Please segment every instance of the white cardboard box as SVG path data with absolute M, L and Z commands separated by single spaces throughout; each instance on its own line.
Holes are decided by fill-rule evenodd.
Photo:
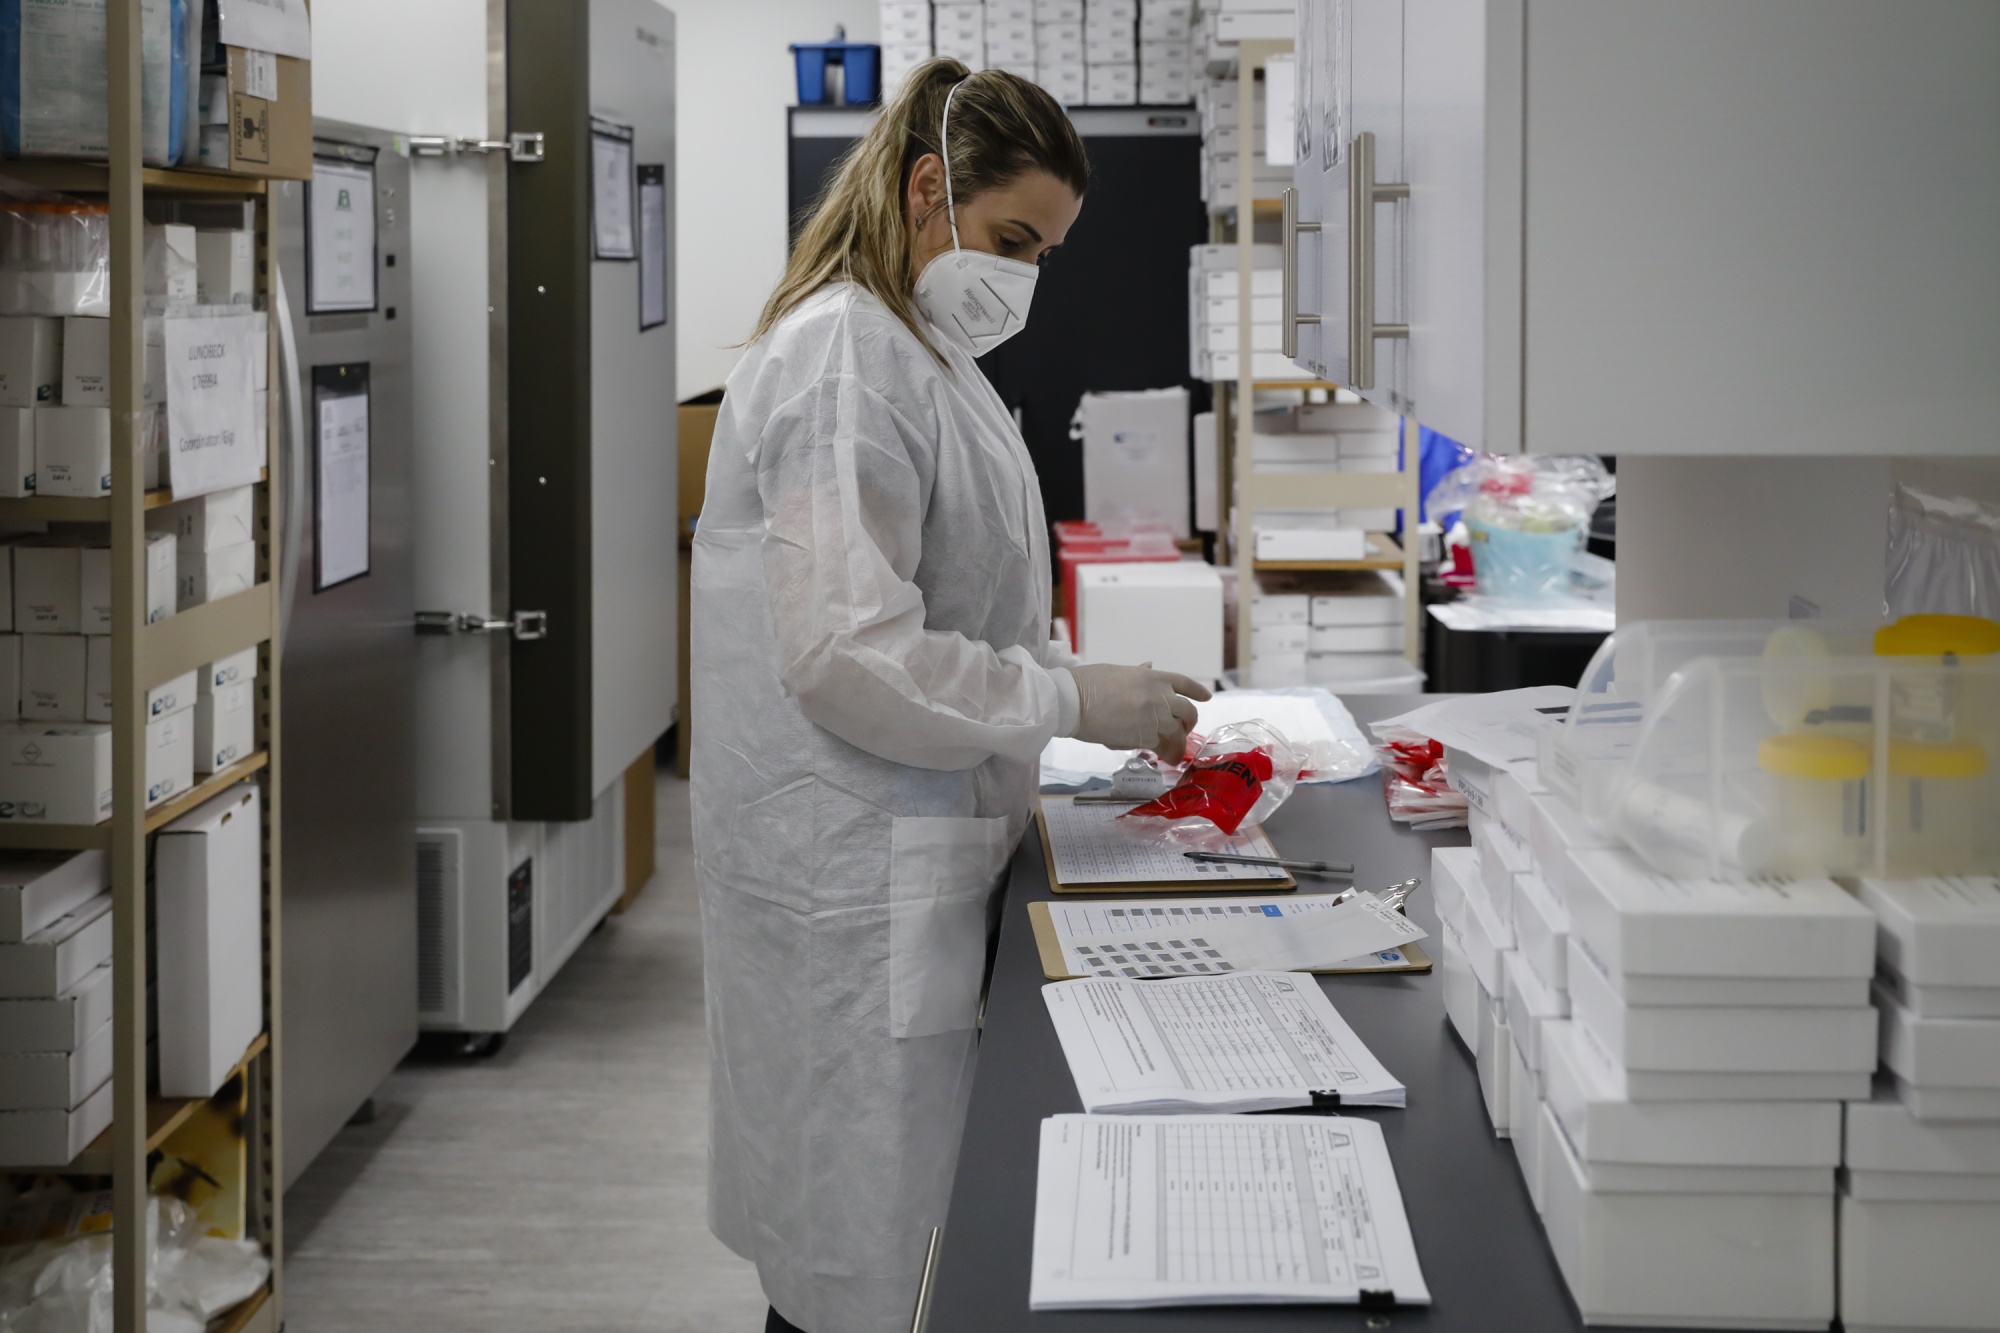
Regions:
M 195 227 L 178 224 L 148 224 L 145 229 L 144 246 L 145 294 L 175 301 L 195 301 L 198 293 L 198 253 Z
M 112 552 L 109 545 L 83 545 L 79 559 L 80 583 L 80 630 L 87 635 L 110 635 L 114 622 L 111 597 Z M 146 539 L 146 568 L 145 603 L 146 623 L 152 624 L 176 612 L 178 557 L 174 536 L 164 532 L 148 532 Z
M 1954 1176 L 2000 1176 L 2000 1122 L 1937 1123 L 1919 1120 L 1899 1096 L 1892 1080 L 1879 1080 L 1871 1100 L 1847 1104 L 1843 1161 L 1853 1171 L 1948 1174 Z
M 1918 984 L 1990 988 L 2000 987 L 2000 876 L 1952 876 L 1897 880 L 1862 877 L 1859 897 L 1875 914 L 1880 924 L 1878 943 L 1881 959 L 1908 981 Z
M 111 1077 L 113 1066 L 113 1033 L 109 1019 L 102 1023 L 73 1051 L 0 1053 L 0 1108 L 7 1110 L 68 1110 L 80 1105 Z
M 11 633 L 0 634 L 0 722 L 11 722 L 19 719 L 21 697 L 20 660 L 22 636 Z
M 256 297 L 253 236 L 249 230 L 205 230 L 195 232 L 196 271 L 196 301 L 208 305 L 250 304 Z
M 1309 627 L 1302 623 L 1286 623 L 1252 626 L 1251 656 L 1258 660 L 1272 656 L 1296 656 L 1303 659 L 1308 651 Z
M 1517 944 L 1525 962 L 1543 986 L 1557 993 L 1565 993 L 1567 986 L 1567 947 L 1570 925 L 1568 914 L 1544 880 L 1531 871 L 1514 877 L 1513 919 Z
M 1619 1094 L 1611 1069 L 1572 1022 L 1554 1021 L 1542 1025 L 1543 1094 L 1581 1160 L 1591 1163 L 1622 1163 L 1636 1165 L 1830 1169 L 1840 1164 L 1842 1149 L 1841 1104 L 1833 1101 L 1639 1102 Z
M 1846 1333 L 1911 1333 L 1915 1330 L 1989 1330 L 2000 1327 L 2000 1235 L 2000 1203 L 1867 1202 L 1845 1195 L 1840 1200 L 1840 1306 Z
M 186 552 L 179 558 L 177 610 L 182 611 L 244 591 L 254 585 L 256 569 L 256 547 L 254 543 L 241 544 L 203 552 Z
M 146 731 L 146 762 L 145 767 L 146 803 L 149 808 L 188 790 L 193 785 L 194 763 L 194 728 L 188 711 L 148 721 Z
M 87 640 L 81 635 L 28 634 L 21 637 L 21 714 L 24 719 L 43 722 L 83 722 L 87 717 Z
M 1189 395 L 1184 388 L 1084 394 L 1074 413 L 1072 427 L 1082 440 L 1085 518 L 1094 521 L 1115 517 L 1121 510 L 1153 514 L 1165 520 L 1177 537 L 1190 535 L 1188 468 L 1190 429 Z M 1089 100 L 1100 100 L 1093 82 Z
M 1629 1007 L 1585 953 L 1573 945 L 1569 965 L 1570 995 L 1573 1014 L 1615 1061 L 1629 1070 L 1696 1073 L 1872 1073 L 1876 1062 L 1877 1018 L 1870 1007 Z
M 245 782 L 163 828 L 156 840 L 156 907 L 159 942 L 160 1088 L 164 1096 L 206 1097 L 218 1089 L 264 1026 L 261 960 L 261 839 L 258 786 Z
M 1482 987 L 1479 1002 L 1478 1044 L 1475 1049 L 1475 1062 L 1481 1091 L 1491 1125 L 1498 1137 L 1505 1138 L 1510 1134 L 1512 1040 L 1501 1001 Z
M 0 854 L 0 943 L 18 943 L 39 932 L 62 916 L 110 889 L 109 857 L 98 849 L 71 853 L 12 852 Z
M 1550 1111 L 1541 1115 L 1545 1226 L 1551 1247 L 1585 1323 L 1686 1326 L 1826 1328 L 1835 1314 L 1833 1195 L 1673 1194 L 1595 1192 Z
M 70 406 L 110 407 L 110 320 L 104 317 L 70 316 L 63 320 L 60 343 L 62 363 L 60 403 Z
M 194 766 L 197 774 L 213 774 L 248 756 L 255 749 L 254 681 L 242 681 L 200 695 L 194 711 Z
M 1892 1172 L 1849 1169 L 1843 1173 L 1844 1188 L 1849 1195 L 1859 1201 L 1966 1203 L 2000 1203 L 2000 1174 L 1951 1174 L 1932 1172 Z
M 1453 789 L 1466 797 L 1470 807 L 1468 826 L 1476 848 L 1479 842 L 1480 832 L 1486 822 L 1497 818 L 1497 795 L 1494 789 L 1496 771 L 1492 765 L 1456 747 L 1444 746 L 1444 764 L 1447 780 Z
M 30 407 L 0 406 L 0 497 L 21 498 L 35 494 L 35 410 Z
M 2000 1019 L 1946 1019 L 1917 1017 L 1878 989 L 1877 998 L 1881 1012 L 1880 1045 L 1882 1063 L 1908 1083 L 1922 1087 L 2000 1090 Z
M 1282 626 L 1309 627 L 1310 596 L 1302 592 L 1283 592 L 1266 590 L 1260 580 L 1253 583 L 1252 602 L 1252 630 Z M 1299 641 L 1298 651 L 1304 653 L 1310 640 L 1309 636 Z
M 1259 688 L 1300 687 L 1307 685 L 1307 659 L 1305 653 L 1252 653 L 1252 678 L 1249 683 Z
M 1506 981 L 1501 955 L 1513 947 L 1513 932 L 1493 913 L 1482 883 L 1476 879 L 1465 886 L 1465 908 L 1461 915 L 1461 937 L 1471 968 L 1486 993 L 1504 1002 Z
M 1311 599 L 1310 622 L 1316 627 L 1401 626 L 1405 610 L 1402 595 L 1377 571 L 1365 571 L 1348 589 L 1318 592 Z
M 70 1111 L 50 1110 L 0 1112 L 0 1166 L 15 1167 L 53 1166 L 68 1163 L 110 1126 L 113 1113 L 113 1087 L 109 1079 L 78 1108 Z
M 1307 683 L 1337 689 L 1349 682 L 1372 682 L 1410 674 L 1413 670 L 1408 660 L 1399 653 L 1383 654 L 1308 652 L 1306 666 Z
M 110 408 L 87 406 L 44 406 L 36 408 L 36 491 L 41 495 L 96 497 L 110 494 L 111 477 Z
M 1369 554 L 1367 533 L 1359 529 L 1296 529 L 1259 527 L 1255 535 L 1257 560 L 1286 561 L 1328 561 L 1365 559 Z
M 62 371 L 63 322 L 58 318 L 30 316 L 0 316 L 0 407 L 30 407 L 59 401 Z
M 1505 1009 L 1509 1028 L 1528 1068 L 1539 1075 L 1543 1065 L 1543 1029 L 1547 1022 L 1565 1019 L 1570 1015 L 1567 993 L 1549 990 L 1540 980 L 1517 949 L 1503 955 L 1503 967 L 1506 977 Z
M 1086 564 L 1077 569 L 1079 655 L 1087 662 L 1137 663 L 1151 661 L 1157 670 L 1182 673 L 1204 683 L 1219 680 L 1223 667 L 1223 588 L 1217 570 L 1203 562 L 1181 561 L 1125 564 Z
M 1971 987 L 1913 984 L 1884 963 L 1878 969 L 1876 981 L 1883 991 L 1917 1016 L 1948 1018 L 2000 1018 L 2000 987 Z
M 1917 1086 L 1898 1076 L 1895 1080 L 1898 1094 L 1916 1117 L 1928 1122 L 2000 1121 L 2000 1089 L 1933 1086 Z
M 1542 790 L 1535 764 L 1531 761 L 1523 761 L 1496 771 L 1494 779 L 1495 814 L 1505 829 L 1532 859 L 1533 796 Z
M 113 967 L 107 962 L 92 970 L 62 995 L 49 999 L 20 999 L 0 1000 L 0 1052 L 73 1051 L 113 1016 Z
M 63 995 L 96 968 L 110 960 L 112 949 L 111 894 L 103 893 L 61 917 L 23 942 L 0 944 L 0 999 L 48 999 Z
M 1477 877 L 1476 853 L 1471 848 L 1453 847 L 1433 848 L 1431 863 L 1431 882 L 1439 916 L 1443 920 L 1462 926 L 1468 883 Z
M 108 722 L 112 720 L 113 705 L 111 665 L 112 641 L 108 638 L 98 637 L 88 640 L 86 675 L 88 722 Z M 149 689 L 145 703 L 146 716 L 149 720 L 173 715 L 193 708 L 198 695 L 199 671 L 192 671 Z
M 1496 915 L 1506 922 L 1511 935 L 1513 925 L 1514 877 L 1532 871 L 1533 864 L 1526 846 L 1518 841 L 1493 814 L 1491 804 L 1482 810 L 1483 818 L 1473 840 L 1479 854 L 1482 879 L 1487 889 L 1488 899 Z
M 1557 871 L 1572 851 L 1620 848 L 1623 844 L 1617 835 L 1591 822 L 1575 807 L 1555 793 L 1545 790 L 1531 794 L 1531 817 L 1530 850 L 1538 870 L 1556 891 L 1561 894 Z
M 1527 1066 L 1518 1039 L 1513 1043 L 1509 1076 L 1509 1124 L 1524 1129 L 1509 1135 L 1531 1200 L 1539 1216 L 1542 1208 L 1543 1188 L 1539 1147 L 1541 1138 L 1539 1131 L 1540 1097 L 1538 1079 Z
M 1476 1055 L 1479 1041 L 1481 990 L 1465 954 L 1463 939 L 1459 929 L 1449 921 L 1443 921 L 1437 938 L 1444 1005 L 1450 1024 L 1468 1051 Z
M 201 693 L 206 694 L 241 681 L 252 680 L 257 676 L 258 652 L 254 646 L 207 664 L 199 674 L 198 688 Z
M 111 729 L 101 724 L 15 722 L 0 725 L 0 822 L 77 824 L 92 825 L 110 817 L 112 805 Z
M 1871 1076 L 1863 1073 L 1699 1072 L 1629 1070 L 1618 1064 L 1584 1026 L 1575 1022 L 1573 1006 L 1572 1028 L 1577 1040 L 1590 1048 L 1616 1097 L 1634 1102 L 1847 1101 L 1863 1097 L 1872 1083 Z
M 1401 653 L 1404 627 L 1398 623 L 1375 626 L 1312 626 L 1309 642 L 1309 652 L 1316 653 Z
M 1694 977 L 1854 977 L 1874 974 L 1875 916 L 1829 879 L 1730 881 L 1660 876 L 1628 852 L 1573 851 L 1566 861 L 1575 871 L 1560 888 L 1572 918 L 1572 929 L 1610 973 Z

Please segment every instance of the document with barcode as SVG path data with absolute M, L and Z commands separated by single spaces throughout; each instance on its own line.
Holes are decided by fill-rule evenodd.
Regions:
M 1152 981 L 1085 979 L 1046 984 L 1043 994 L 1086 1111 L 1102 1113 L 1254 1112 L 1316 1105 L 1404 1106 L 1407 1092 L 1353 1032 L 1312 977 L 1293 972 L 1238 972 L 1227 975 Z
M 1429 1299 L 1381 1128 L 1355 1117 L 1126 1116 L 1061 1115 L 1042 1121 L 1030 1301 L 1035 1310 L 1255 1303 L 1428 1304 Z

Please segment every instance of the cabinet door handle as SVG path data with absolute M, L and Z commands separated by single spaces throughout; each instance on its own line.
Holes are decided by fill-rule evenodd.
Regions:
M 1297 214 L 1297 190 L 1288 187 L 1282 193 L 1282 276 L 1281 347 L 1285 358 L 1295 359 L 1298 353 L 1297 328 L 1302 325 L 1321 323 L 1319 314 L 1300 313 L 1298 309 L 1298 233 L 1321 231 L 1321 223 L 1299 221 Z M 1253 291 L 1253 311 L 1240 313 L 1250 320 L 1254 314 L 1254 295 Z
M 1347 388 L 1360 390 L 1374 387 L 1375 371 L 1374 341 L 1379 338 L 1408 338 L 1408 325 L 1376 323 L 1375 318 L 1375 204 L 1408 198 L 1409 184 L 1375 182 L 1375 139 L 1372 132 L 1362 132 L 1350 142 L 1348 157 L 1348 352 L 1349 372 Z

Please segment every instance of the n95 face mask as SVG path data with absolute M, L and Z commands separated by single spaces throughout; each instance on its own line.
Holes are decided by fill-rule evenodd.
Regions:
M 1024 327 L 1039 271 L 1038 267 L 981 251 L 961 249 L 956 223 L 948 154 L 948 116 L 956 85 L 947 94 L 940 137 L 953 248 L 932 260 L 920 275 L 914 293 L 915 303 L 926 319 L 952 341 L 977 358 L 994 349 Z

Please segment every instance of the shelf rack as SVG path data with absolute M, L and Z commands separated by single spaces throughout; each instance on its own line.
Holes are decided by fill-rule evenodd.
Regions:
M 0 175 L 64 193 L 108 196 L 110 225 L 112 484 L 109 498 L 38 497 L 0 500 L 0 521 L 108 524 L 112 551 L 113 814 L 95 826 L 0 825 L 0 848 L 107 849 L 113 869 L 114 1122 L 72 1162 L 43 1164 L 41 1170 L 113 1178 L 113 1333 L 145 1333 L 148 1289 L 145 1213 L 149 1197 L 148 1154 L 162 1145 L 203 1102 L 148 1095 L 148 858 L 151 833 L 246 778 L 260 781 L 263 799 L 262 976 L 267 1027 L 237 1065 L 246 1085 L 246 1231 L 272 1258 L 271 1278 L 263 1289 L 211 1323 L 211 1333 L 274 1333 L 282 1324 L 281 995 L 279 596 L 283 482 L 277 449 L 259 485 L 258 582 L 248 590 L 147 625 L 145 618 L 145 513 L 171 501 L 168 492 L 142 490 L 144 205 L 146 198 L 233 198 L 253 204 L 259 299 L 270 308 L 275 250 L 266 181 L 217 171 L 149 169 L 141 162 L 140 0 L 109 0 L 107 8 L 108 162 L 30 160 L 0 162 Z M 256 752 L 149 810 L 145 803 L 145 697 L 149 688 L 253 645 L 258 651 Z M 273 394 L 269 436 L 278 439 L 277 395 Z
M 1258 572 L 1309 572 L 1401 569 L 1404 582 L 1404 657 L 1413 665 L 1420 664 L 1422 636 L 1418 542 L 1400 543 L 1387 533 L 1369 534 L 1373 557 L 1355 561 L 1256 561 L 1254 520 L 1259 509 L 1395 508 L 1403 512 L 1405 533 L 1414 536 L 1419 508 L 1419 471 L 1412 422 L 1403 423 L 1408 438 L 1400 472 L 1260 472 L 1254 467 L 1255 395 L 1258 390 L 1334 389 L 1338 386 L 1308 377 L 1292 380 L 1254 379 L 1253 287 L 1255 222 L 1282 221 L 1283 201 L 1257 198 L 1253 195 L 1254 154 L 1238 153 L 1238 199 L 1251 199 L 1248 226 L 1240 209 L 1234 238 L 1238 248 L 1239 304 L 1238 380 L 1217 382 L 1218 562 L 1229 560 L 1237 570 L 1237 656 L 1239 679 L 1256 684 L 1251 662 L 1253 581 Z M 1293 51 L 1291 40 L 1263 39 L 1237 43 L 1238 115 L 1241 141 L 1248 145 L 1254 132 L 1255 76 L 1272 57 Z

